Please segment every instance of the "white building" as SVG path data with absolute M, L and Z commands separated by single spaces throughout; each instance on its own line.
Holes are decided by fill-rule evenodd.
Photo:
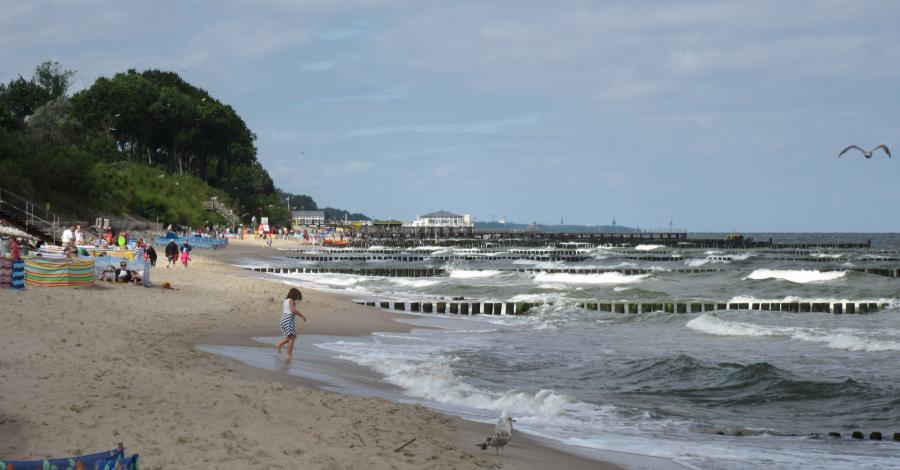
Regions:
M 324 225 L 325 221 L 325 211 L 315 210 L 317 211 L 292 211 L 292 226 L 296 227 L 301 226 L 309 226 Z
M 417 220 L 408 225 L 414 227 L 445 227 L 468 228 L 474 227 L 470 215 L 459 215 L 443 210 L 438 211 L 419 216 L 417 216 Z

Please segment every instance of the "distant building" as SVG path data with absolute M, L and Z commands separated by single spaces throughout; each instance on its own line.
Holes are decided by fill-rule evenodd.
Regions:
M 302 226 L 309 226 L 324 225 L 325 221 L 325 211 L 316 210 L 314 211 L 292 211 L 292 225 L 294 228 Z
M 416 220 L 408 225 L 413 227 L 433 227 L 456 228 L 472 228 L 474 226 L 469 215 L 459 215 L 443 210 L 442 210 L 418 216 Z

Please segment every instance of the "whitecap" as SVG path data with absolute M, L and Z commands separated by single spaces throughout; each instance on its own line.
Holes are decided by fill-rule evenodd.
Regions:
M 662 248 L 666 248 L 665 247 L 664 245 L 642 244 L 634 247 L 634 250 L 643 251 L 649 251 Z
M 825 282 L 835 280 L 845 276 L 847 271 L 828 271 L 824 272 L 817 270 L 785 270 L 757 269 L 744 279 L 762 280 L 763 279 L 781 279 L 791 282 L 804 284 L 814 282 Z
M 639 282 L 650 276 L 649 274 L 631 275 L 627 275 L 616 272 L 605 272 L 607 273 L 589 274 L 547 273 L 534 273 L 534 281 L 538 283 L 588 284 L 626 284 Z
M 811 328 L 766 326 L 742 322 L 728 321 L 709 314 L 704 314 L 687 322 L 686 327 L 703 333 L 720 336 L 766 337 L 764 336 L 783 337 L 805 342 L 821 343 L 831 349 L 852 351 L 871 352 L 900 351 L 900 341 L 893 341 L 868 337 L 864 332 L 855 330 L 846 330 L 838 332 Z
M 459 279 L 483 278 L 490 277 L 500 275 L 502 272 L 498 270 L 470 270 L 454 269 L 449 272 L 449 277 Z

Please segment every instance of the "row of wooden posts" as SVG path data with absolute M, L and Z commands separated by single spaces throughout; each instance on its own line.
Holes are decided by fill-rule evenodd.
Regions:
M 594 259 L 594 255 L 582 255 L 556 254 L 551 251 L 544 254 L 506 254 L 502 255 L 482 254 L 461 254 L 445 255 L 396 253 L 398 254 L 381 254 L 353 253 L 336 255 L 332 254 L 305 254 L 288 256 L 291 258 L 304 261 L 327 262 L 354 262 L 377 261 L 416 262 L 437 261 L 441 262 L 456 261 L 486 261 L 509 260 L 553 261 L 580 262 Z M 628 254 L 620 252 L 613 252 L 624 259 L 635 261 L 677 262 L 683 261 L 687 258 L 680 255 L 669 255 L 662 253 L 650 254 Z M 768 257 L 766 261 L 783 261 L 809 263 L 832 263 L 843 260 L 826 257 Z M 854 259 L 854 262 L 872 263 L 879 262 L 900 262 L 900 258 L 894 257 L 868 256 L 870 257 Z M 734 257 L 726 255 L 705 257 L 709 261 L 735 261 Z
M 772 311 L 806 313 L 863 314 L 873 313 L 888 307 L 887 303 L 857 301 L 843 302 L 707 302 L 670 301 L 666 302 L 617 302 L 606 301 L 575 303 L 575 307 L 598 311 L 633 314 L 655 312 L 678 313 L 696 313 L 731 310 Z M 416 301 L 358 300 L 357 303 L 389 310 L 445 314 L 472 315 L 524 315 L 532 308 L 543 305 L 543 302 L 497 302 L 452 300 Z
M 323 273 L 389 277 L 434 277 L 448 275 L 448 270 L 441 268 L 378 267 L 255 267 L 247 269 L 259 272 L 278 274 L 319 274 Z M 614 272 L 626 275 L 638 275 L 658 272 L 657 270 L 646 268 L 520 268 L 518 269 L 499 269 L 503 272 L 567 274 L 575 274 L 584 275 L 610 273 Z M 695 274 L 719 272 L 723 270 L 716 268 L 680 268 L 667 271 L 671 272 Z
M 258 272 L 280 274 L 319 274 L 323 273 L 389 277 L 435 277 L 448 275 L 448 271 L 442 268 L 422 267 L 254 267 L 249 269 Z M 521 268 L 517 269 L 498 269 L 503 272 L 567 274 L 580 274 L 585 275 L 615 272 L 627 275 L 635 275 L 657 273 L 657 270 L 641 268 Z M 820 271 L 851 271 L 895 278 L 900 277 L 900 268 L 841 268 L 839 269 L 824 269 Z M 717 268 L 675 268 L 663 272 L 694 274 L 716 273 L 724 270 Z

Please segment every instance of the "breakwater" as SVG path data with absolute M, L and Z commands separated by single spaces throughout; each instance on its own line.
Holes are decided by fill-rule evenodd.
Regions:
M 398 277 L 434 277 L 445 276 L 450 272 L 445 268 L 422 267 L 307 267 L 287 266 L 263 267 L 258 266 L 245 268 L 256 272 L 278 274 L 349 274 L 363 276 Z M 723 272 L 721 268 L 684 268 L 662 269 L 636 268 L 530 268 L 506 269 L 470 269 L 471 271 L 494 272 L 504 272 L 566 274 L 588 275 L 593 274 L 616 273 L 628 275 L 637 275 L 657 273 L 705 274 Z M 900 278 L 900 267 L 886 267 L 884 268 L 855 268 L 823 269 L 819 272 L 855 272 L 893 278 Z
M 648 301 L 621 301 L 600 300 L 573 303 L 574 307 L 592 311 L 628 314 L 635 314 L 656 312 L 673 313 L 700 313 L 733 310 L 768 311 L 775 312 L 804 313 L 862 314 L 874 313 L 888 308 L 889 304 L 865 300 L 832 302 L 740 302 L 699 300 L 695 301 L 683 300 Z M 358 304 L 390 310 L 423 313 L 471 315 L 525 315 L 532 309 L 546 304 L 542 302 L 500 302 L 455 298 L 457 299 L 417 300 L 354 300 Z

